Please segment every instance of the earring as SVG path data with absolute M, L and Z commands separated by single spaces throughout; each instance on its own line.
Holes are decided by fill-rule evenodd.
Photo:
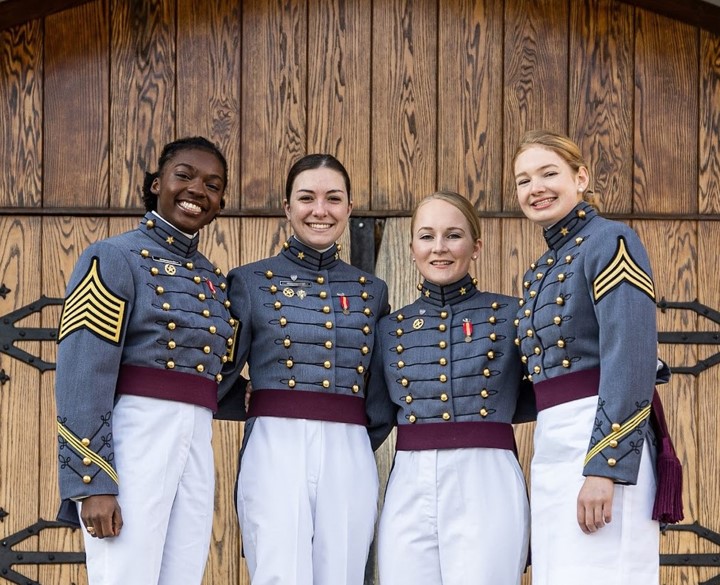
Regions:
M 578 193 L 582 194 L 584 192 L 584 188 L 580 187 L 582 188 L 578 188 Z
M 472 260 L 476 260 L 477 259 L 477 255 L 473 255 L 472 258 Z

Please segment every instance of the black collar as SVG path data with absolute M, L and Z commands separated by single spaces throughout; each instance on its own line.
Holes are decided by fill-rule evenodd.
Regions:
M 188 258 L 193 256 L 197 251 L 199 240 L 199 234 L 189 238 L 170 224 L 163 220 L 159 220 L 157 216 L 151 212 L 147 212 L 141 221 L 138 229 L 142 231 L 157 243 L 176 254 Z
M 417 285 L 421 298 L 430 304 L 441 307 L 447 305 L 454 305 L 470 298 L 478 292 L 476 287 L 477 283 L 476 279 L 467 274 L 460 280 L 449 285 L 441 286 L 436 285 L 426 280 Z
M 575 237 L 578 232 L 591 220 L 597 215 L 597 212 L 592 206 L 585 202 L 580 202 L 568 215 L 551 227 L 544 231 L 544 236 L 549 248 L 556 250 L 560 249 L 566 242 Z
M 320 252 L 302 243 L 293 236 L 284 243 L 281 255 L 298 265 L 317 270 L 327 270 L 333 267 L 340 261 L 339 250 L 339 246 L 335 243 L 327 250 Z

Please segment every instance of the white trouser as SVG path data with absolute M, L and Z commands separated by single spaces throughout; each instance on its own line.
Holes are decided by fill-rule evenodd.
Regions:
M 379 523 L 378 547 L 380 584 L 388 585 L 519 585 L 526 563 L 529 535 L 529 514 L 527 493 L 523 476 L 515 454 L 505 449 L 466 448 L 458 449 L 410 451 L 397 451 Z
M 214 469 L 212 445 L 212 412 L 206 408 L 183 403 L 121 394 L 113 412 L 114 464 L 119 476 L 119 502 L 124 523 L 119 537 L 100 539 L 92 538 L 84 531 L 89 585 L 200 585 L 207 560 L 212 525 L 214 498 Z
M 582 474 L 584 461 L 597 411 L 597 396 L 560 404 L 539 413 L 534 440 L 534 455 L 531 467 L 532 551 L 532 585 L 606 585 L 610 583 L 631 583 L 635 585 L 657 585 L 659 581 L 659 525 L 651 517 L 656 485 L 652 461 L 648 445 L 644 444 L 637 486 L 615 485 L 612 510 L 612 521 L 595 533 L 587 535 L 581 531 L 576 519 L 577 497 L 585 479 Z
M 237 503 L 244 550 L 252 585 L 362 585 L 377 512 L 378 480 L 376 465 L 365 427 L 352 424 L 273 417 L 258 417 L 254 422 L 242 459 L 238 485 Z

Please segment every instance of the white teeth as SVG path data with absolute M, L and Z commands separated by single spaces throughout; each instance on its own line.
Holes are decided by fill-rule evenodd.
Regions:
M 178 203 L 178 206 L 190 212 L 195 213 L 199 213 L 203 210 L 202 209 L 199 205 L 186 201 L 182 201 Z
M 331 227 L 330 224 L 326 224 L 310 223 L 312 224 L 308 224 L 311 228 L 316 229 L 327 229 Z

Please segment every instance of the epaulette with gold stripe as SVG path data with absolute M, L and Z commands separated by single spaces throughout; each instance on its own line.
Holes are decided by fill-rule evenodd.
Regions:
M 58 343 L 73 332 L 85 328 L 97 336 L 117 345 L 121 339 L 126 305 L 126 301 L 109 290 L 102 281 L 99 270 L 99 261 L 98 257 L 93 257 L 90 268 L 87 273 L 76 287 L 68 296 L 64 304 L 58 334 Z
M 650 276 L 637 264 L 628 251 L 624 237 L 618 237 L 618 245 L 614 256 L 607 266 L 600 272 L 593 282 L 594 302 L 598 303 L 603 297 L 622 283 L 627 282 L 655 300 L 654 284 Z

